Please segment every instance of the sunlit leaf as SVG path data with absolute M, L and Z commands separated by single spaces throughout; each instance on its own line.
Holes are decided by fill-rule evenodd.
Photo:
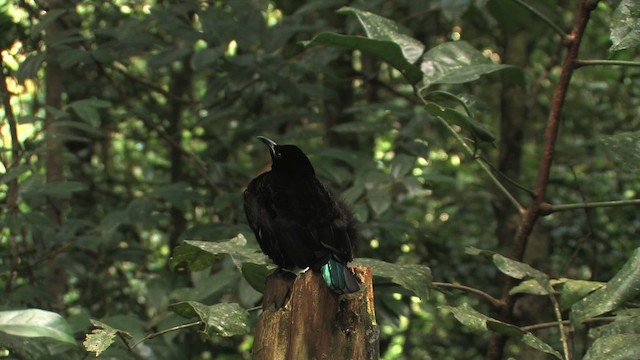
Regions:
M 424 75 L 421 89 L 425 89 L 434 84 L 453 84 L 464 83 L 476 80 L 482 76 L 493 72 L 513 68 L 511 65 L 495 64 L 485 57 L 468 43 L 464 41 L 457 41 L 440 44 L 427 51 L 421 59 L 420 68 Z
M 636 0 L 622 0 L 613 13 L 610 25 L 610 37 L 612 44 L 610 51 L 616 51 L 636 47 L 640 44 L 640 2 Z
M 87 334 L 83 343 L 84 346 L 87 351 L 96 353 L 96 357 L 106 350 L 114 341 L 116 336 L 119 334 L 130 340 L 132 337 L 128 332 L 118 329 L 116 329 L 102 322 L 92 319 L 91 322 L 95 328 L 92 332 Z
M 410 36 L 409 32 L 400 28 L 394 21 L 372 13 L 367 11 L 361 10 L 351 7 L 342 7 L 337 11 L 338 13 L 349 14 L 356 16 L 365 31 L 368 38 L 385 41 L 390 41 L 399 45 L 406 60 L 410 63 L 415 63 L 420 57 L 424 51 L 424 46 L 422 43 Z
M 429 290 L 431 286 L 431 271 L 429 267 L 423 265 L 413 264 L 397 264 L 385 262 L 380 260 L 365 258 L 356 258 L 352 264 L 355 265 L 367 266 L 373 268 L 373 275 L 389 279 L 393 282 L 412 292 L 417 296 L 423 299 L 427 299 L 429 295 Z
M 18 310 L 0 311 L 0 331 L 9 334 L 24 337 L 45 337 L 53 339 L 57 341 L 72 344 L 76 344 L 71 330 L 65 319 L 57 313 L 38 309 L 26 309 L 24 310 Z
M 571 320 L 573 324 L 578 324 L 586 320 L 613 310 L 620 308 L 627 301 L 634 298 L 640 294 L 640 248 L 637 248 L 633 253 L 630 258 L 612 279 L 603 286 L 590 295 L 575 303 L 572 307 L 571 316 Z
M 243 335 L 249 333 L 248 320 L 249 313 L 239 305 L 235 303 L 222 303 L 209 306 L 193 301 L 188 301 L 170 305 L 170 309 L 179 315 L 188 318 L 198 317 L 202 321 L 205 326 L 205 332 L 210 336 L 216 334 L 223 336 Z
M 247 242 L 243 235 L 240 234 L 230 240 L 215 242 L 186 240 L 183 244 L 176 248 L 176 253 L 170 263 L 172 267 L 185 263 L 192 268 L 192 271 L 198 271 L 193 268 L 201 270 L 207 267 L 214 259 L 210 256 L 202 253 L 202 251 L 213 256 L 222 255 L 230 255 L 237 267 L 241 268 L 242 264 L 248 262 L 256 264 L 270 264 L 271 262 L 263 253 L 256 249 L 247 246 Z

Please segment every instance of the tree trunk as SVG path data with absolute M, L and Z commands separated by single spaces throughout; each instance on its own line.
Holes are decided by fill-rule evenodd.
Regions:
M 364 286 L 358 293 L 339 296 L 329 290 L 319 273 L 309 271 L 296 277 L 282 272 L 275 273 L 268 278 L 263 300 L 263 311 L 257 323 L 253 350 L 253 360 L 279 360 L 292 359 L 301 360 L 324 359 L 378 359 L 378 347 L 379 333 L 375 317 L 371 268 L 355 266 L 355 273 Z

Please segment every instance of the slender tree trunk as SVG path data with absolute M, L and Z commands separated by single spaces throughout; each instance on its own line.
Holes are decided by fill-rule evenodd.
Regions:
M 64 73 L 58 61 L 59 53 L 56 49 L 56 44 L 63 35 L 64 29 L 60 21 L 56 20 L 51 22 L 45 29 L 46 61 L 45 84 L 45 102 L 48 109 L 62 109 L 62 95 L 64 91 Z M 45 159 L 46 183 L 52 183 L 64 181 L 64 158 L 63 128 L 56 125 L 57 120 L 52 112 L 47 110 L 45 121 Z M 47 268 L 50 278 L 57 281 L 49 281 L 47 285 L 53 299 L 52 308 L 57 309 L 64 309 L 63 298 L 66 288 L 66 275 L 62 266 L 56 257 L 52 257 L 47 262 Z M 48 197 L 48 216 L 53 226 L 58 227 L 63 223 L 65 200 L 54 197 Z M 64 1 L 52 0 L 48 2 L 49 10 L 64 8 Z M 50 252 L 53 244 L 47 243 L 47 239 L 43 237 L 42 249 Z

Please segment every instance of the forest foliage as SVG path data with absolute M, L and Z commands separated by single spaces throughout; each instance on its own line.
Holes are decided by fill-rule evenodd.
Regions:
M 376 314 L 380 329 L 380 357 L 386 359 L 628 359 L 640 354 L 640 249 L 637 245 L 640 172 L 639 1 L 476 0 L 472 1 L 277 1 L 255 0 L 209 1 L 19 1 L 0 5 L 1 93 L 0 212 L 0 358 L 248 359 L 265 279 L 274 266 L 261 252 L 243 216 L 242 193 L 249 180 L 269 167 L 269 156 L 255 136 L 265 135 L 279 142 L 296 144 L 309 154 L 319 177 L 343 198 L 360 224 L 354 263 L 373 267 Z

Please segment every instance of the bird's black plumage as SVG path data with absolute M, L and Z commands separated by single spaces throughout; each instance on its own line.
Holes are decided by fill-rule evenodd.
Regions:
M 352 243 L 357 235 L 356 227 L 351 214 L 344 204 L 333 196 L 317 178 L 313 167 L 306 155 L 295 145 L 279 145 L 263 136 L 258 138 L 269 147 L 272 160 L 272 169 L 251 180 L 244 194 L 244 206 L 247 219 L 263 252 L 273 260 L 275 264 L 284 269 L 307 268 L 321 272 L 329 287 L 337 293 L 355 292 L 360 288 L 355 277 L 345 265 L 352 260 Z

